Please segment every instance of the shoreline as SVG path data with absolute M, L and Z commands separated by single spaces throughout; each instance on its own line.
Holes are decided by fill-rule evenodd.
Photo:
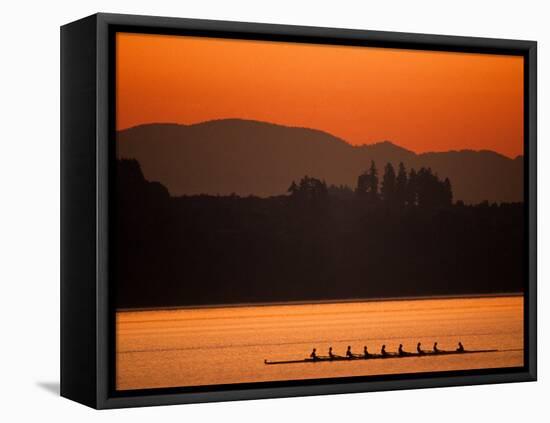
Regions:
M 381 302 L 410 301 L 458 299 L 494 298 L 509 297 L 523 297 L 525 294 L 521 292 L 514 292 L 512 293 L 469 294 L 463 295 L 447 295 L 425 296 L 393 297 L 382 297 L 354 299 L 326 300 L 297 301 L 277 302 L 251 303 L 220 304 L 210 305 L 168 306 L 170 307 L 153 307 L 123 308 L 115 309 L 115 313 L 159 311 L 174 311 L 181 310 L 204 309 L 235 308 L 260 307 L 281 306 L 311 305 L 351 303 L 374 302 Z

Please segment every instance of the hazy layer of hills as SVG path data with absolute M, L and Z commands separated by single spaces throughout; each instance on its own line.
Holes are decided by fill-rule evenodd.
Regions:
M 431 167 L 441 178 L 450 177 L 455 198 L 469 203 L 490 202 L 514 202 L 523 200 L 523 156 L 511 159 L 491 151 L 457 151 L 417 154 L 386 141 L 369 145 L 353 146 L 340 139 L 322 131 L 304 128 L 289 127 L 262 122 L 233 119 L 225 119 L 190 125 L 162 124 L 147 124 L 118 132 L 117 152 L 118 158 L 133 158 L 139 161 L 146 179 L 164 184 L 173 196 L 207 193 L 225 195 L 233 193 L 243 196 L 254 195 L 265 197 L 284 194 L 292 181 L 307 175 L 326 180 L 327 184 L 356 186 L 357 176 L 369 167 L 371 159 L 375 161 L 381 174 L 386 163 L 391 161 L 396 167 L 401 160 L 409 168 Z

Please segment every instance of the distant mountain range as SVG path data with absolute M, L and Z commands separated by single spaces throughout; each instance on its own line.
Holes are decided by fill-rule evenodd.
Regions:
M 369 145 L 353 146 L 343 140 L 323 131 L 305 128 L 283 126 L 264 122 L 235 119 L 224 119 L 189 125 L 167 124 L 147 124 L 120 131 L 117 135 L 117 157 L 138 159 L 146 179 L 165 185 L 172 196 L 191 195 L 204 193 L 226 195 L 233 193 L 243 196 L 254 195 L 264 197 L 284 194 L 293 180 L 297 180 L 306 175 L 326 180 L 327 184 L 356 186 L 357 176 L 370 166 L 371 159 L 376 162 L 381 177 L 385 164 L 390 162 L 395 166 L 402 162 L 409 168 L 431 167 L 441 178 L 450 177 L 455 200 L 461 200 L 467 203 L 492 202 L 514 202 L 523 200 L 523 156 L 511 159 L 492 151 L 476 151 L 466 150 L 417 154 L 386 141 Z

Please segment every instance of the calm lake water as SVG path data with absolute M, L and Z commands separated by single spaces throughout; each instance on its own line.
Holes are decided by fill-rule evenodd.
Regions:
M 117 312 L 117 389 L 130 389 L 189 386 L 266 381 L 472 369 L 523 366 L 523 296 L 504 297 L 358 302 L 323 304 L 262 306 L 122 312 Z M 498 349 L 498 352 L 476 354 L 380 360 L 365 360 L 265 366 L 264 360 L 288 360 L 305 358 L 314 346 L 323 355 L 331 345 L 336 354 L 344 355 L 348 344 L 358 354 L 366 344 L 371 352 L 378 352 L 383 343 L 389 351 L 396 351 L 400 342 L 406 351 L 414 351 L 417 342 L 422 342 L 424 349 L 430 349 L 436 340 L 440 349 L 455 349 L 459 340 L 469 349 Z

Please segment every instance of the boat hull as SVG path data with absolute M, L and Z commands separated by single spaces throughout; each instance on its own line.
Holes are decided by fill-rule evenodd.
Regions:
M 385 355 L 379 354 L 369 354 L 369 356 L 363 356 L 345 357 L 341 356 L 329 357 L 323 356 L 313 359 L 314 358 L 309 358 L 297 360 L 286 360 L 276 361 L 264 360 L 265 365 L 287 364 L 310 363 L 315 364 L 324 362 L 347 361 L 366 361 L 378 359 L 382 359 L 387 360 L 387 359 L 410 358 L 414 357 L 418 358 L 423 357 L 427 357 L 451 355 L 463 355 L 481 353 L 497 352 L 499 350 L 493 349 L 487 350 L 476 350 L 454 351 L 440 351 L 436 352 L 432 351 L 428 351 L 421 353 L 409 353 L 407 352 L 402 354 L 394 353 L 386 353 Z

